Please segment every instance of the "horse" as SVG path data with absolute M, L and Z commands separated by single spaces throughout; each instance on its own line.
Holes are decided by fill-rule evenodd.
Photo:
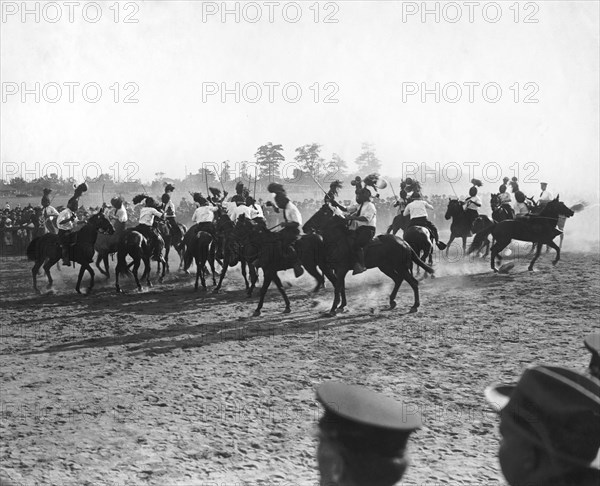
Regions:
M 400 230 L 405 231 L 410 220 L 410 216 L 404 216 L 401 212 L 394 217 L 391 225 L 388 228 L 386 233 L 395 235 Z
M 103 234 L 99 234 L 95 244 L 95 250 L 97 254 L 95 265 L 99 272 L 109 278 L 110 278 L 110 273 L 108 260 L 108 256 L 117 252 L 120 239 L 126 229 L 126 223 L 115 221 L 113 225 L 115 232 L 111 235 Z M 100 265 L 101 261 L 104 265 L 104 269 Z
M 529 265 L 528 270 L 533 272 L 534 264 L 540 255 L 543 243 L 556 250 L 556 257 L 552 262 L 555 266 L 560 259 L 560 248 L 552 241 L 562 231 L 555 229 L 560 215 L 570 217 L 574 215 L 574 211 L 567 207 L 558 197 L 547 203 L 538 215 L 522 219 L 508 220 L 493 224 L 478 234 L 486 238 L 490 233 L 495 241 L 491 249 L 491 267 L 494 272 L 498 271 L 495 266 L 496 258 L 501 259 L 500 253 L 513 239 L 536 243 L 536 253 Z M 481 242 L 481 238 L 476 238 L 472 243 L 469 249 L 469 253 L 478 250 L 476 244 Z
M 494 221 L 485 215 L 479 215 L 473 223 L 472 229 L 474 236 L 471 246 L 476 246 L 480 250 L 482 246 L 485 246 L 485 253 L 483 256 L 484 259 L 489 254 L 490 248 L 490 242 L 487 236 L 483 236 L 483 232 L 494 224 Z
M 345 276 L 354 266 L 354 257 L 350 240 L 351 233 L 347 226 L 348 221 L 344 218 L 334 214 L 331 208 L 325 204 L 306 223 L 303 228 L 307 232 L 310 228 L 315 229 L 323 235 L 323 239 L 327 271 L 333 272 L 335 293 L 331 309 L 326 315 L 330 317 L 335 316 L 337 311 L 343 310 L 347 304 L 345 292 Z M 394 235 L 386 234 L 375 237 L 365 248 L 365 263 L 367 268 L 378 268 L 394 281 L 394 287 L 389 298 L 390 310 L 396 307 L 395 299 L 402 281 L 406 280 L 413 290 L 414 294 L 414 302 L 409 312 L 414 314 L 420 305 L 418 283 L 412 273 L 413 262 L 432 275 L 435 270 L 419 259 L 407 242 Z
M 463 252 L 466 251 L 466 241 L 467 237 L 471 236 L 471 224 L 462 203 L 457 199 L 450 199 L 447 208 L 445 215 L 445 219 L 448 220 L 452 219 L 451 228 L 450 227 L 451 235 L 447 244 L 446 255 L 448 254 L 451 243 L 457 238 L 462 238 L 463 246 Z
M 229 267 L 234 267 L 239 261 L 241 264 L 241 270 L 245 283 L 247 297 L 251 297 L 258 280 L 257 270 L 253 266 L 247 264 L 248 260 L 244 247 L 239 241 L 238 236 L 235 232 L 235 224 L 231 219 L 225 210 L 220 208 L 216 213 L 216 241 L 213 242 L 217 252 L 217 257 L 222 257 L 222 268 L 217 286 L 213 289 L 213 293 L 218 293 L 221 289 L 223 280 Z M 247 265 L 250 274 L 250 285 L 247 278 L 246 269 Z
M 238 240 L 242 242 L 242 246 L 246 251 L 246 257 L 249 261 L 257 260 L 259 267 L 263 269 L 264 278 L 260 293 L 259 302 L 253 316 L 260 316 L 266 294 L 271 282 L 275 283 L 285 302 L 284 314 L 291 312 L 290 303 L 277 272 L 283 270 L 293 268 L 293 262 L 284 255 L 284 249 L 279 235 L 267 229 L 266 225 L 247 219 L 243 215 L 238 218 L 235 229 Z M 300 262 L 317 281 L 315 292 L 321 288 L 324 279 L 317 269 L 317 265 L 321 265 L 325 275 L 334 283 L 335 278 L 331 272 L 327 270 L 323 256 L 323 240 L 321 236 L 313 232 L 302 236 L 294 245 Z
M 418 257 L 423 261 L 427 261 L 429 266 L 432 266 L 433 262 L 433 256 L 434 244 L 431 233 L 428 228 L 420 226 L 412 226 L 404 230 L 403 238 L 406 243 L 408 243 Z M 417 274 L 421 268 L 417 267 Z M 424 275 L 427 277 L 427 273 Z
M 92 215 L 80 230 L 74 233 L 75 244 L 69 249 L 72 254 L 71 260 L 81 265 L 75 289 L 77 293 L 81 293 L 80 288 L 85 270 L 90 274 L 90 283 L 87 290 L 87 294 L 91 293 L 94 283 L 94 272 L 90 265 L 94 256 L 94 247 L 98 234 L 104 232 L 108 234 L 114 233 L 114 227 L 101 211 Z M 62 258 L 62 248 L 57 234 L 49 233 L 32 240 L 27 249 L 27 258 L 35 262 L 32 269 L 33 283 L 34 290 L 38 292 L 37 283 L 37 274 L 42 265 L 48 280 L 47 289 L 52 288 L 53 282 L 49 269 Z
M 182 245 L 183 237 L 187 231 L 187 229 L 183 224 L 176 223 L 180 230 L 179 234 L 174 236 L 172 229 L 167 221 L 157 221 L 156 224 L 157 229 L 164 242 L 164 248 L 165 272 L 170 273 L 169 262 L 169 256 L 171 247 L 175 248 L 180 258 L 179 270 L 183 267 L 183 255 L 184 249 Z M 160 273 L 160 268 L 161 262 L 159 262 L 157 266 L 157 273 Z
M 134 230 L 134 228 L 128 228 L 122 235 L 118 244 L 117 257 L 117 265 L 115 269 L 115 287 L 117 293 L 121 293 L 119 281 L 119 277 L 124 276 L 131 276 L 130 267 L 133 267 L 133 274 L 138 290 L 142 289 L 138 275 L 138 270 L 142 261 L 144 264 L 144 271 L 142 275 L 142 280 L 146 280 L 148 287 L 153 287 L 150 280 L 152 249 L 148 241 L 140 232 Z M 163 255 L 164 242 L 159 234 L 158 239 L 159 247 L 157 251 L 159 258 L 159 266 L 162 262 L 162 273 L 159 277 L 158 282 L 162 283 L 165 274 L 166 266 Z M 127 264 L 127 256 L 130 256 L 133 260 L 131 264 Z
M 514 219 L 514 211 L 501 204 L 499 194 L 492 194 L 490 197 L 490 206 L 492 210 L 492 220 L 495 222 L 499 222 L 510 219 Z
M 206 291 L 206 282 L 204 274 L 204 270 L 207 262 L 209 262 L 212 270 L 213 285 L 216 285 L 214 265 L 214 247 L 212 244 L 214 239 L 212 235 L 205 231 L 199 231 L 194 234 L 190 244 L 185 246 L 185 250 L 183 251 L 184 271 L 187 271 L 193 259 L 195 260 L 196 266 L 195 291 L 198 291 L 199 278 L 201 281 L 202 289 Z

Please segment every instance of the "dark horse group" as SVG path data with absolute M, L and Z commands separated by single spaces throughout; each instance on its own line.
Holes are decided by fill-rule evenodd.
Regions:
M 235 225 L 224 210 L 216 213 L 215 231 L 196 231 L 188 243 L 175 246 L 183 251 L 182 258 L 186 271 L 194 259 L 197 267 L 195 289 L 200 283 L 206 290 L 205 269 L 208 262 L 211 268 L 215 293 L 219 291 L 228 268 L 240 262 L 246 285 L 247 295 L 251 296 L 258 279 L 257 269 L 262 269 L 264 276 L 258 305 L 253 315 L 260 315 L 267 290 L 272 282 L 276 284 L 285 302 L 284 312 L 290 312 L 290 303 L 277 272 L 291 268 L 293 263 L 287 254 L 277 233 L 270 231 L 263 222 L 247 219 L 241 216 Z M 306 222 L 303 228 L 305 233 L 295 244 L 296 251 L 303 266 L 317 281 L 315 291 L 323 287 L 326 277 L 334 286 L 334 300 L 328 315 L 334 315 L 347 307 L 345 277 L 354 265 L 353 232 L 349 230 L 347 220 L 334 214 L 329 205 L 325 205 Z M 151 250 L 144 236 L 132 229 L 120 229 L 118 237 L 112 225 L 101 211 L 90 217 L 84 226 L 77 231 L 71 259 L 81 265 L 76 290 L 80 291 L 81 280 L 86 270 L 91 276 L 88 294 L 94 285 L 94 272 L 91 266 L 96 249 L 98 252 L 98 268 L 108 276 L 107 254 L 117 251 L 116 288 L 120 292 L 119 277 L 129 273 L 132 267 L 138 289 L 142 287 L 136 273 L 142 261 L 146 265 L 142 278 L 149 282 Z M 365 263 L 368 268 L 378 268 L 395 282 L 389 298 L 390 310 L 396 307 L 396 297 L 401 284 L 405 279 L 414 291 L 414 301 L 409 312 L 416 312 L 420 304 L 418 284 L 412 273 L 413 263 L 432 274 L 433 269 L 421 261 L 405 240 L 393 235 L 378 235 L 365 247 Z M 48 278 L 48 286 L 53 285 L 49 269 L 61 259 L 61 248 L 57 235 L 47 234 L 32 241 L 27 250 L 28 258 L 35 261 L 32 272 L 35 290 L 38 271 L 42 265 Z M 221 264 L 221 272 L 218 284 L 215 279 L 215 260 Z M 98 247 L 99 233 L 105 244 Z M 250 273 L 250 284 L 246 278 L 246 266 Z M 100 261 L 106 262 L 103 270 L 99 265 Z M 165 268 L 164 256 L 159 263 Z M 133 259 L 128 264 L 127 257 Z
M 168 228 L 163 228 L 161 242 L 174 246 L 179 251 L 186 270 L 194 259 L 197 267 L 195 287 L 206 289 L 205 274 L 206 265 L 210 264 L 215 292 L 219 291 L 228 268 L 241 262 L 247 295 L 251 296 L 258 280 L 257 269 L 262 269 L 264 276 L 255 316 L 260 315 L 266 293 L 271 283 L 275 283 L 285 302 L 284 312 L 290 312 L 290 303 L 277 272 L 294 266 L 276 233 L 269 230 L 263 222 L 247 219 L 241 216 L 235 225 L 224 210 L 216 212 L 215 231 L 197 231 L 187 244 L 169 241 Z M 303 266 L 317 281 L 315 291 L 323 287 L 326 277 L 334 287 L 334 300 L 327 315 L 332 316 L 347 306 L 345 278 L 354 265 L 353 232 L 348 229 L 348 221 L 334 213 L 329 205 L 325 204 L 303 225 L 304 234 L 295 244 L 297 254 Z M 481 216 L 470 226 L 459 201 L 451 200 L 446 213 L 446 219 L 452 219 L 450 243 L 457 237 L 463 238 L 463 249 L 466 249 L 466 239 L 474 229 L 475 235 L 468 253 L 478 251 L 489 244 L 488 237 L 492 236 L 494 242 L 491 248 L 491 268 L 496 271 L 495 263 L 501 251 L 514 239 L 537 243 L 537 251 L 529 267 L 530 271 L 540 254 L 544 243 L 556 251 L 555 264 L 560 258 L 560 249 L 552 240 L 561 232 L 556 229 L 558 217 L 562 215 L 569 217 L 575 214 L 557 198 L 551 201 L 536 215 L 526 220 L 503 219 L 498 221 Z M 116 288 L 120 292 L 119 277 L 130 273 L 132 267 L 137 287 L 142 288 L 136 272 L 142 262 L 146 265 L 142 277 L 151 286 L 149 278 L 151 251 L 145 237 L 132 229 L 121 229 L 117 239 L 113 226 L 100 211 L 90 217 L 87 222 L 77 233 L 72 260 L 81 265 L 76 287 L 78 293 L 84 272 L 88 271 L 91 277 L 88 294 L 94 283 L 94 272 L 90 265 L 97 249 L 99 261 L 113 251 L 117 251 Z M 431 259 L 433 244 L 426 228 L 409 227 L 402 238 L 390 233 L 376 236 L 365 248 L 365 263 L 368 268 L 377 268 L 395 282 L 389 298 L 390 310 L 396 307 L 396 297 L 401 284 L 405 279 L 414 291 L 414 301 L 409 312 L 416 312 L 420 304 L 418 282 L 413 275 L 413 264 L 432 275 Z M 37 291 L 37 274 L 42 265 L 51 287 L 52 280 L 49 269 L 61 259 L 61 250 L 57 235 L 47 234 L 33 240 L 27 250 L 28 257 L 36 262 L 32 270 L 34 287 Z M 112 242 L 112 247 L 101 254 L 97 242 L 99 233 Z M 215 278 L 215 260 L 222 264 L 218 284 Z M 159 263 L 162 267 L 161 280 L 168 263 L 161 252 Z M 250 283 L 246 277 L 246 268 L 250 269 Z M 104 274 L 108 275 L 108 267 L 106 259 Z M 502 214 L 494 213 L 493 217 L 501 218 Z M 133 260 L 128 264 L 127 256 Z
M 471 254 L 485 249 L 484 257 L 488 255 L 490 248 L 489 235 L 493 240 L 491 247 L 491 269 L 497 272 L 496 261 L 501 259 L 500 253 L 514 240 L 533 242 L 536 252 L 529 266 L 529 270 L 533 270 L 533 265 L 540 255 L 542 246 L 546 245 L 556 251 L 555 265 L 560 259 L 560 248 L 552 240 L 562 232 L 556 229 L 559 216 L 572 217 L 575 212 L 568 207 L 557 197 L 525 218 L 514 219 L 513 215 L 505 206 L 501 205 L 497 194 L 491 196 L 492 219 L 482 214 L 471 223 L 462 202 L 457 199 L 450 199 L 445 215 L 445 220 L 451 220 L 450 233 L 446 254 L 448 253 L 451 243 L 456 239 L 462 239 L 462 247 L 464 254 Z M 409 219 L 401 214 L 398 214 L 387 232 L 395 235 L 398 230 L 404 230 L 403 238 L 423 260 L 428 260 L 431 265 L 434 244 L 429 231 L 425 227 L 413 226 L 407 227 Z M 467 251 L 467 238 L 474 235 L 473 240 Z

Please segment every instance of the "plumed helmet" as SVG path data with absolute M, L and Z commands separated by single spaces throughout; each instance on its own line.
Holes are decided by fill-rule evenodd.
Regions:
M 522 191 L 518 190 L 515 193 L 515 197 L 516 201 L 520 203 L 524 203 L 526 199 L 526 197 L 524 193 Z
M 88 187 L 86 183 L 84 182 L 76 186 L 75 184 L 74 187 L 75 190 L 73 198 L 79 198 L 82 194 L 88 190 Z
M 110 203 L 111 201 L 111 205 L 116 209 L 120 209 L 122 207 L 123 203 L 123 199 L 120 197 L 112 197 Z
M 213 197 L 217 199 L 220 199 L 221 197 L 221 192 L 218 188 L 210 187 L 209 186 L 209 190 Z
M 477 195 L 477 188 L 476 186 L 472 186 L 469 190 L 469 196 L 473 197 Z
M 506 185 L 508 184 L 506 183 L 508 183 L 510 179 L 508 177 L 504 177 L 503 180 L 503 184 Z
M 356 176 L 354 180 L 351 181 L 351 185 L 354 186 L 355 186 L 355 193 L 359 194 L 358 193 L 362 188 L 363 187 L 362 183 L 362 179 L 360 176 Z
M 43 191 L 43 195 L 41 199 L 41 205 L 44 207 L 46 207 L 50 205 L 50 200 L 49 195 L 52 191 L 52 189 L 46 188 L 44 188 Z
M 168 183 L 165 186 L 165 190 L 164 188 L 165 193 L 169 193 L 174 191 L 175 189 L 175 188 L 172 184 Z
M 150 196 L 147 196 L 145 199 L 145 205 L 148 207 L 156 207 L 156 203 L 154 199 Z
M 135 195 L 132 199 L 133 204 L 140 204 L 146 197 L 146 195 L 144 194 L 137 194 L 139 195 Z
M 167 204 L 170 200 L 171 199 L 170 194 L 169 194 L 165 192 L 161 197 L 161 200 L 163 204 Z
M 244 186 L 243 182 L 239 181 L 236 185 L 235 189 L 237 194 L 241 196 L 244 190 Z
M 204 204 L 208 201 L 202 196 L 202 194 L 198 192 L 196 192 L 192 194 L 194 202 L 195 202 L 199 204 Z
M 284 186 L 281 184 L 273 182 L 269 184 L 267 188 L 268 192 L 272 193 L 279 194 L 287 195 Z
M 482 181 L 478 179 L 474 178 L 470 180 L 472 181 L 470 182 L 474 185 L 472 186 L 480 187 L 484 186 L 483 185 Z
M 505 184 L 502 184 L 499 188 L 499 192 L 502 193 L 506 192 L 507 188 Z

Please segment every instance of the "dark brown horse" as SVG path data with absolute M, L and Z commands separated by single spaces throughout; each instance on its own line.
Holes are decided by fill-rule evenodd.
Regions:
M 155 223 L 158 231 L 164 242 L 164 256 L 165 272 L 170 273 L 169 260 L 170 249 L 173 247 L 180 257 L 179 269 L 183 268 L 183 257 L 184 249 L 182 244 L 183 236 L 187 232 L 187 228 L 184 225 L 177 223 L 180 232 L 174 235 L 171 227 L 167 221 L 163 220 L 159 220 Z M 161 262 L 159 262 L 157 266 L 157 273 L 160 273 Z
M 209 232 L 203 231 L 198 231 L 193 236 L 189 244 L 185 246 L 183 257 L 184 263 L 184 271 L 187 271 L 193 259 L 196 265 L 195 291 L 198 291 L 199 279 L 201 280 L 202 289 L 206 291 L 206 282 L 204 273 L 207 262 L 209 263 L 212 270 L 213 285 L 216 285 L 215 277 L 213 236 Z
M 130 267 L 133 267 L 133 274 L 138 291 L 142 289 L 140 281 L 138 277 L 138 270 L 142 261 L 144 264 L 144 271 L 142 275 L 142 280 L 146 280 L 148 287 L 153 287 L 150 280 L 151 266 L 151 259 L 153 250 L 145 237 L 139 232 L 131 228 L 125 230 L 119 242 L 117 253 L 117 265 L 115 269 L 115 286 L 117 293 L 121 292 L 119 280 L 123 276 L 131 276 Z M 159 234 L 158 239 L 159 247 L 157 251 L 159 258 L 159 264 L 162 263 L 162 273 L 158 278 L 159 283 L 163 282 L 166 268 L 163 255 L 164 242 Z M 132 262 L 128 265 L 127 260 L 128 256 L 132 258 Z
M 446 255 L 448 254 L 451 243 L 457 238 L 461 238 L 463 245 L 463 252 L 466 252 L 466 243 L 467 237 L 471 236 L 471 224 L 461 201 L 457 199 L 450 199 L 447 208 L 445 215 L 445 219 L 448 220 L 452 219 L 451 228 L 450 226 L 451 235 L 447 244 Z
M 433 258 L 434 242 L 431 234 L 428 228 L 420 226 L 412 226 L 404 230 L 403 238 L 410 246 L 418 257 L 424 262 L 428 262 L 429 266 L 432 266 L 433 262 Z M 417 267 L 417 275 L 419 272 L 421 267 Z M 428 273 L 425 273 L 425 277 L 427 277 Z
M 263 269 L 264 278 L 260 293 L 259 303 L 253 315 L 259 316 L 264 303 L 264 299 L 271 282 L 275 283 L 283 298 L 285 303 L 284 313 L 290 313 L 290 303 L 277 272 L 292 268 L 294 263 L 290 258 L 285 255 L 280 236 L 270 230 L 264 225 L 240 216 L 235 227 L 235 234 L 245 252 L 245 258 L 251 261 L 257 261 L 259 267 Z M 318 272 L 318 265 L 333 284 L 335 278 L 325 265 L 322 236 L 314 233 L 310 233 L 302 236 L 294 245 L 299 259 L 302 265 L 317 281 L 314 291 L 318 291 L 323 286 L 323 276 Z
M 404 216 L 401 212 L 394 217 L 391 225 L 387 228 L 387 234 L 391 234 L 395 235 L 399 230 L 406 230 L 407 226 L 410 221 L 410 216 Z
M 239 235 L 234 232 L 235 225 L 226 212 L 220 208 L 216 213 L 216 240 L 212 243 L 216 249 L 217 258 L 222 257 L 222 269 L 217 286 L 214 288 L 213 293 L 218 293 L 222 286 L 223 281 L 229 267 L 235 267 L 239 261 L 241 265 L 241 272 L 244 279 L 247 296 L 251 297 L 258 280 L 258 275 L 254 266 L 248 264 L 250 256 L 247 254 L 247 250 L 239 239 Z M 250 278 L 250 283 L 248 282 L 246 270 L 247 266 Z
M 323 205 L 320 210 L 311 217 L 304 226 L 305 232 L 312 229 L 323 235 L 324 249 L 327 269 L 333 273 L 334 279 L 335 294 L 332 306 L 326 316 L 333 316 L 347 305 L 345 293 L 345 275 L 354 267 L 354 258 L 352 248 L 351 233 L 347 226 L 348 221 L 342 217 L 335 215 L 329 205 Z M 389 234 L 376 236 L 365 248 L 365 263 L 367 268 L 378 268 L 394 281 L 394 287 L 389 298 L 390 309 L 394 309 L 396 305 L 395 299 L 402 281 L 406 280 L 414 291 L 414 303 L 409 312 L 416 312 L 420 305 L 418 283 L 412 273 L 413 262 L 430 274 L 434 273 L 433 269 L 420 260 L 408 244 L 400 238 Z
M 492 225 L 477 235 L 469 249 L 469 253 L 479 250 L 484 236 L 487 240 L 487 235 L 491 234 L 495 242 L 491 249 L 491 269 L 496 272 L 496 258 L 501 259 L 500 252 L 509 245 L 513 239 L 536 243 L 536 253 L 529 265 L 528 269 L 532 271 L 536 261 L 540 255 L 543 243 L 556 250 L 556 258 L 552 261 L 554 266 L 560 259 L 560 249 L 552 240 L 562 232 L 556 229 L 558 218 L 561 215 L 568 217 L 573 216 L 574 212 L 561 202 L 558 196 L 553 200 L 548 202 L 538 215 L 512 220 L 506 220 Z
M 95 248 L 97 255 L 95 265 L 99 272 L 109 278 L 110 276 L 110 272 L 108 260 L 109 255 L 117 253 L 119 241 L 126 228 L 126 223 L 122 223 L 118 221 L 113 222 L 114 233 L 110 235 L 106 234 L 99 234 L 95 244 Z M 100 263 L 104 263 L 104 268 L 101 267 Z
M 101 211 L 92 215 L 83 227 L 74 234 L 74 243 L 70 249 L 72 261 L 81 265 L 75 290 L 79 293 L 82 279 L 86 270 L 90 275 L 90 283 L 88 287 L 87 294 L 91 292 L 94 285 L 94 272 L 90 265 L 94 256 L 94 247 L 98 234 L 103 232 L 109 234 L 114 233 L 114 228 Z M 37 274 L 42 265 L 48 280 L 47 289 L 52 288 L 53 280 L 50 273 L 50 268 L 62 258 L 62 251 L 58 235 L 52 233 L 48 233 L 35 239 L 27 246 L 27 255 L 29 260 L 35 261 L 32 271 L 33 281 L 33 287 L 38 293 L 37 282 Z

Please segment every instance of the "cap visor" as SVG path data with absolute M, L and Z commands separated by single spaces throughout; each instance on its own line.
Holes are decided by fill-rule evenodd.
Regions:
M 493 407 L 496 412 L 498 412 L 504 408 L 510 400 L 510 396 L 515 387 L 514 385 L 491 385 L 485 389 L 484 393 L 485 397 L 489 404 Z

